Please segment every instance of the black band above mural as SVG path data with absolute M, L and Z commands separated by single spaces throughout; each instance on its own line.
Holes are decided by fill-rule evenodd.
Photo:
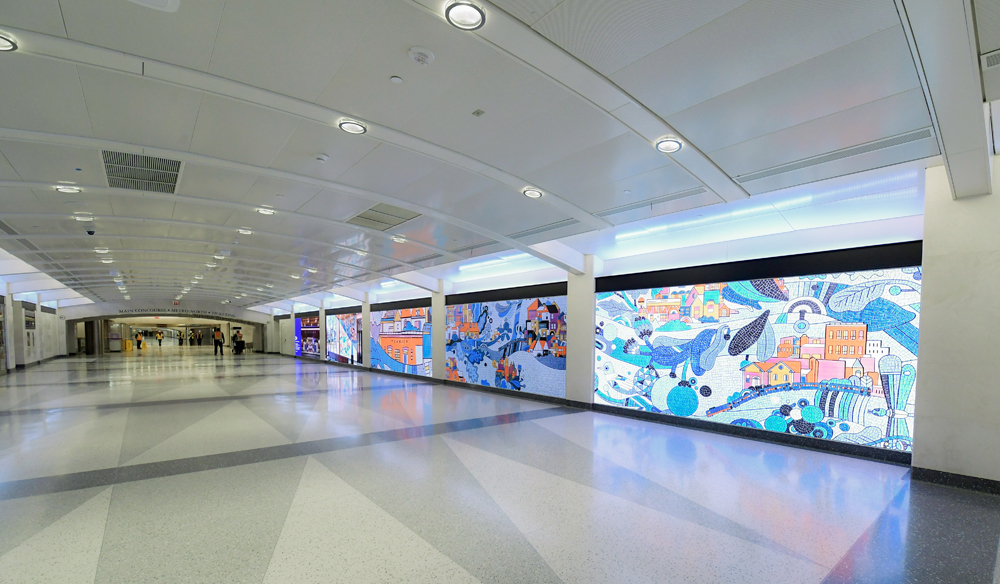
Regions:
M 362 311 L 362 307 L 360 304 L 355 306 L 332 309 L 327 309 L 325 312 L 326 315 L 337 315 L 356 314 L 360 314 Z
M 622 290 L 680 285 L 695 283 L 747 280 L 807 274 L 832 273 L 918 266 L 922 264 L 922 241 L 911 242 L 778 257 L 673 269 L 602 277 L 596 279 L 595 288 L 598 293 Z
M 431 297 L 424 297 L 408 300 L 371 304 L 370 307 L 371 312 L 417 308 L 426 308 L 431 306 Z
M 450 295 L 446 296 L 446 305 L 453 305 L 516 300 L 530 298 L 567 296 L 567 282 L 556 282 L 554 283 L 508 288 Z
M 906 452 L 912 448 L 921 287 L 920 242 L 814 254 L 772 259 L 606 278 L 598 288 L 596 319 L 595 403 L 610 406 Z

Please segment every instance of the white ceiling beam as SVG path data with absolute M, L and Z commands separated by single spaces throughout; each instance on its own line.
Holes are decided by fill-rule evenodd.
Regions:
M 19 53 L 34 54 L 58 60 L 110 69 L 123 74 L 151 78 L 174 85 L 241 101 L 268 108 L 303 119 L 333 126 L 343 117 L 360 118 L 321 106 L 210 74 L 162 62 L 135 56 L 69 39 L 6 27 L 9 32 L 16 33 L 19 44 Z M 513 174 L 461 153 L 388 127 L 366 121 L 368 129 L 367 135 L 383 142 L 411 150 L 480 175 L 507 186 L 517 193 L 531 183 Z M 555 193 L 549 193 L 549 197 L 543 202 L 596 229 L 611 228 L 611 223 L 579 207 Z
M 988 131 L 989 117 L 984 102 L 972 0 L 895 0 L 932 118 L 954 199 L 990 194 L 992 190 L 992 158 Z
M 48 279 L 48 281 L 38 280 L 23 282 L 8 283 L 8 290 L 10 294 L 33 293 L 52 290 L 57 290 L 68 289 L 65 285 L 54 280 Z
M 6 260 L 0 261 L 0 277 L 18 274 L 25 274 L 38 272 L 38 270 L 25 262 L 21 260 L 13 259 L 15 260 Z
M 568 266 L 572 267 L 571 273 L 575 275 L 580 275 L 584 274 L 585 270 L 584 254 L 571 248 L 562 242 L 553 240 L 553 241 L 544 242 L 533 245 L 532 247 L 541 250 L 548 255 L 560 258 L 560 260 Z
M 56 290 L 41 292 L 39 296 L 40 301 L 51 301 L 64 300 L 76 298 L 83 298 L 83 296 L 71 289 L 66 289 L 64 290 Z
M 442 293 L 447 294 L 451 292 L 452 287 L 452 283 L 445 280 L 436 278 L 417 272 L 408 272 L 394 275 L 394 279 L 434 293 Z
M 339 287 L 329 290 L 334 294 L 362 302 L 375 302 L 375 294 L 348 287 Z

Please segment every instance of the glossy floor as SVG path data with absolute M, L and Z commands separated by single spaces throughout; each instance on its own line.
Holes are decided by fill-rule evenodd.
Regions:
M 477 582 L 790 582 L 993 582 L 1000 528 L 998 498 L 910 480 L 907 468 L 723 436 L 283 357 L 257 355 L 213 357 L 210 347 L 166 347 L 110 357 L 62 359 L 0 378 L 0 582 Z

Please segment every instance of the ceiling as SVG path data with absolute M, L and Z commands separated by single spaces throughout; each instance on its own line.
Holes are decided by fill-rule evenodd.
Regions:
M 739 201 L 790 187 L 936 156 L 940 146 L 894 0 L 493 0 L 484 28 L 470 33 L 448 25 L 439 0 L 181 0 L 179 10 L 169 14 L 125 0 L 32 0 L 0 6 L 0 31 L 16 38 L 20 49 L 0 56 L 0 247 L 94 302 L 123 298 L 112 276 L 120 275 L 131 299 L 212 299 L 246 306 L 377 281 L 511 249 L 565 268 L 538 243 L 604 232 L 653 217 Z M 174 192 L 110 188 L 104 151 L 140 154 L 182 163 Z M 387 230 L 348 221 L 378 204 L 398 208 L 410 218 Z M 656 151 L 651 142 L 670 132 L 686 145 L 673 157 Z M 350 135 L 336 126 L 343 117 L 367 123 L 365 135 Z M 407 55 L 414 46 L 433 54 L 433 63 L 421 66 Z M 545 191 L 539 200 L 520 194 L 529 185 Z M 79 193 L 56 192 L 59 185 L 80 187 Z

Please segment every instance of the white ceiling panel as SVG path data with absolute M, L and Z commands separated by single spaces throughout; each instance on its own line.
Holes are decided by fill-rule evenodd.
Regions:
M 459 201 L 469 196 L 497 186 L 499 183 L 482 175 L 451 166 L 443 166 L 406 185 L 394 193 L 396 197 L 446 212 L 453 215 L 461 215 L 461 209 L 456 206 Z M 523 196 L 513 189 L 508 189 L 508 196 Z
M 299 213 L 327 219 L 340 220 L 346 220 L 373 206 L 373 202 L 336 191 L 328 190 L 323 190 L 295 211 Z
M 35 189 L 35 193 L 40 205 L 37 212 L 48 213 L 63 213 L 71 215 L 77 212 L 88 212 L 94 215 L 109 215 L 113 214 L 110 198 L 106 195 L 96 195 L 88 192 L 70 195 L 56 192 L 52 190 L 45 190 Z
M 241 172 L 195 164 L 185 163 L 183 167 L 180 181 L 177 188 L 177 194 L 237 202 L 242 200 L 260 176 Z
M 495 232 L 507 235 L 565 220 L 567 217 L 539 200 L 522 196 L 510 197 L 506 186 L 497 186 L 487 191 L 470 196 L 458 203 L 457 207 L 461 209 L 463 218 L 476 224 L 481 225 Z
M 171 218 L 175 220 L 188 221 L 221 225 L 225 223 L 232 214 L 234 210 L 228 208 L 208 205 L 202 205 L 185 202 L 174 205 L 173 212 Z
M 312 102 L 317 99 L 383 10 L 388 0 L 285 0 L 278 2 L 267 0 L 247 0 L 226 4 L 211 60 L 210 73 Z
M 297 127 L 298 119 L 290 115 L 239 101 L 205 94 L 202 101 L 191 145 L 190 151 L 212 157 L 264 167 L 269 165 Z
M 85 185 L 94 185 L 98 186 L 107 185 L 100 150 L 44 143 L 0 140 L 0 150 L 24 181 L 33 182 L 49 182 L 54 185 L 58 182 L 62 181 Z
M 316 102 L 322 105 L 392 127 L 399 128 L 403 122 L 435 101 L 445 100 L 449 90 L 457 81 L 474 70 L 493 51 L 472 36 L 450 26 L 440 18 L 429 14 L 411 3 L 400 0 L 392 0 Z M 435 61 L 425 68 L 408 57 L 407 52 L 414 47 L 423 47 L 434 53 Z M 394 75 L 403 77 L 403 84 L 394 84 L 388 79 Z
M 565 0 L 493 0 L 492 3 L 506 12 L 531 26 Z
M 668 117 L 667 121 L 704 151 L 712 151 L 918 87 L 919 83 L 901 27 L 897 26 L 759 80 Z
M 22 179 L 2 154 L 0 152 L 0 181 L 18 181 Z
M 12 54 L 3 54 L 0 62 L 0 124 L 4 127 L 52 133 L 91 137 L 92 132 L 76 66 L 72 64 L 34 56 L 24 52 L 16 52 Z
M 202 97 L 202 93 L 135 75 L 113 72 L 108 70 L 81 66 L 79 71 L 88 110 L 95 136 L 106 139 L 134 144 L 184 151 L 190 147 Z
M 28 189 L 19 189 L 0 187 L 0 201 L 2 201 L 2 205 L 0 205 L 0 214 L 4 213 L 35 213 L 40 212 L 40 203 L 34 193 Z M 0 221 L 5 221 L 4 217 L 0 215 Z M 54 209 L 47 212 L 57 212 Z
M 744 4 L 750 0 L 703 0 L 695 2 L 684 0 L 565 0 L 534 24 L 533 28 L 604 75 L 609 75 Z
M 525 176 L 537 186 L 555 192 L 572 202 L 577 203 L 575 193 L 582 188 L 592 187 L 602 183 L 610 183 L 659 168 L 673 164 L 670 158 L 651 147 L 647 141 L 632 132 L 627 132 L 582 151 L 572 154 Z
M 170 226 L 165 224 L 132 222 L 116 222 L 112 223 L 106 220 L 97 222 L 96 226 L 99 233 L 101 228 L 108 228 L 116 234 L 124 237 L 129 236 L 135 238 L 170 237 Z M 126 244 L 130 245 L 132 240 L 126 240 Z
M 669 115 L 888 28 L 900 25 L 893 0 L 816 0 L 809 2 L 790 2 L 786 0 L 756 0 L 728 13 L 612 75 L 611 79 L 662 117 Z M 670 84 L 665 89 L 664 80 Z
M 392 195 L 407 185 L 432 172 L 440 172 L 450 165 L 422 154 L 399 147 L 383 143 L 347 171 L 341 175 L 339 182 L 359 188 L 387 195 Z
M 500 135 L 486 136 L 467 152 L 478 159 L 516 175 L 523 176 L 565 157 L 598 144 L 629 131 L 627 127 L 606 113 L 578 97 L 571 96 L 554 104 L 546 110 L 511 126 Z
M 400 234 L 407 238 L 446 249 L 457 249 L 491 241 L 481 235 L 467 231 L 463 229 L 445 224 L 425 216 L 421 216 L 406 222 L 391 231 Z M 423 256 L 434 255 L 433 251 L 425 250 Z
M 574 188 L 572 196 L 575 203 L 593 213 L 597 213 L 637 204 L 646 201 L 655 201 L 676 193 L 700 187 L 700 183 L 683 169 L 675 164 L 671 164 L 609 183 L 584 185 Z M 610 221 L 618 220 L 618 215 L 605 218 Z M 648 204 L 644 209 L 649 210 Z
M 922 91 L 917 88 L 816 119 L 709 153 L 710 157 L 726 172 L 735 177 L 780 165 L 923 128 L 930 127 L 931 123 Z
M 518 61 L 498 52 L 488 56 L 476 70 L 458 80 L 448 92 L 447 99 L 437 100 L 427 105 L 418 115 L 410 117 L 400 128 L 406 132 L 471 156 L 485 139 L 500 135 L 525 119 L 541 113 L 567 97 L 568 93 L 565 87 Z M 477 109 L 486 112 L 480 116 L 472 115 Z
M 67 30 L 72 39 L 202 71 L 208 68 L 225 0 L 182 1 L 177 12 L 169 13 L 144 7 L 135 3 L 119 0 L 60 0 Z
M 279 210 L 292 211 L 300 207 L 318 194 L 321 189 L 315 186 L 297 182 L 265 177 L 260 177 L 243 199 L 243 203 L 258 205 L 269 205 Z
M 343 173 L 379 145 L 379 141 L 366 136 L 348 134 L 337 127 L 303 120 L 272 163 L 273 168 L 326 180 L 335 180 Z M 330 158 L 324 163 L 315 159 L 320 154 L 325 154 Z
M 31 31 L 62 37 L 66 36 L 59 0 L 31 0 L 22 2 L 15 1 L 5 2 L 0 10 L 0 24 Z
M 176 203 L 172 201 L 140 197 L 122 196 L 113 195 L 109 197 L 115 215 L 125 217 L 138 217 L 154 219 L 170 219 L 173 215 Z

